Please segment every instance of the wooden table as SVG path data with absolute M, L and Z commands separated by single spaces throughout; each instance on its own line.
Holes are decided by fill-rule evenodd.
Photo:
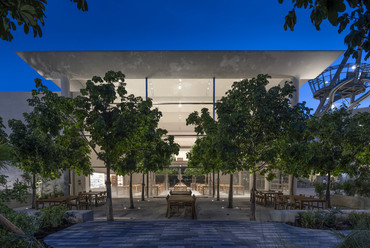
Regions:
M 170 214 L 171 208 L 170 210 L 171 203 L 173 203 L 184 206 L 189 205 L 191 206 L 192 218 L 194 219 L 196 215 L 195 204 L 196 198 L 191 196 L 192 195 L 170 195 L 167 199 L 167 212 L 166 216 L 169 218 L 170 218 Z M 186 209 L 184 207 L 184 213 Z
M 78 198 L 78 196 L 58 196 L 60 197 L 56 197 L 44 199 L 40 199 L 36 200 L 36 209 L 39 209 L 39 204 L 42 203 L 42 204 L 47 203 L 51 203 L 59 205 L 64 204 L 62 205 L 68 206 L 70 201 L 77 200 Z
M 259 194 L 263 195 L 263 205 L 266 206 L 267 204 L 267 198 L 270 198 L 271 199 L 271 203 L 274 203 L 272 204 L 276 205 L 276 199 L 275 195 L 280 195 L 284 194 L 282 192 L 270 191 L 259 191 L 258 190 Z M 272 198 L 273 200 L 274 198 L 274 202 L 272 202 Z
M 91 202 L 91 199 L 94 198 L 95 205 L 97 208 L 98 204 L 98 198 L 99 194 L 103 193 L 101 192 L 82 192 L 78 194 L 81 196 L 87 196 L 90 202 Z
M 191 191 L 172 191 L 171 189 L 170 194 L 171 195 L 191 195 Z

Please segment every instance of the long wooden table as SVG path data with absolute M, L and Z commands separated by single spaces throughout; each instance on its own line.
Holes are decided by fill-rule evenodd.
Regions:
M 282 192 L 270 191 L 256 191 L 256 195 L 258 193 L 263 196 L 263 205 L 266 206 L 267 204 L 268 197 L 269 199 L 270 197 L 272 205 L 273 204 L 276 205 L 276 197 L 274 196 L 278 195 L 282 195 L 283 194 Z M 273 198 L 274 200 L 273 202 L 272 200 Z
M 169 195 L 167 199 L 167 212 L 166 216 L 169 218 L 170 218 L 171 210 L 171 204 L 177 204 L 178 206 L 182 205 L 183 206 L 189 205 L 191 206 L 192 218 L 194 219 L 196 215 L 195 204 L 196 198 L 191 196 L 192 195 Z M 184 210 L 185 211 L 186 211 L 185 207 Z
M 78 196 L 58 196 L 60 197 L 56 197 L 44 199 L 40 199 L 36 200 L 36 209 L 39 209 L 39 204 L 51 203 L 59 205 L 64 204 L 62 205 L 69 206 L 69 201 L 77 200 L 78 198 Z

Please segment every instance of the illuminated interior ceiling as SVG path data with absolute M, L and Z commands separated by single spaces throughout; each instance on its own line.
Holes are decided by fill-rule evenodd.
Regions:
M 70 91 L 76 95 L 84 86 L 85 82 L 93 76 L 103 76 L 108 70 L 121 71 L 126 75 L 126 80 L 128 93 L 145 98 L 147 96 L 153 99 L 154 105 L 164 114 L 158 126 L 168 130 L 168 134 L 175 135 L 175 141 L 180 144 L 183 158 L 185 152 L 190 149 L 196 139 L 194 131 L 192 126 L 186 126 L 186 119 L 191 112 L 200 110 L 206 106 L 213 115 L 213 82 L 215 82 L 215 100 L 220 99 L 231 86 L 233 82 L 241 79 L 254 77 L 260 74 L 268 74 L 273 77 L 270 81 L 270 87 L 294 79 L 298 80 L 300 86 L 309 80 L 314 78 L 335 61 L 345 51 L 29 51 L 16 53 L 43 77 L 52 81 L 60 87 L 62 77 L 69 79 L 70 85 Z

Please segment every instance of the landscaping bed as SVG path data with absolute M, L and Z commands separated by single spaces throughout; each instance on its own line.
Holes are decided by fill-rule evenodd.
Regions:
M 13 248 L 20 247 L 47 247 L 42 239 L 47 236 L 53 233 L 61 230 L 75 224 L 67 213 L 67 210 L 65 206 L 52 206 L 42 209 L 41 212 L 26 213 L 22 212 L 17 212 L 3 205 L 4 206 L 0 206 L 0 213 L 9 221 L 23 232 L 19 234 L 1 225 L 0 226 L 0 242 L 3 247 Z

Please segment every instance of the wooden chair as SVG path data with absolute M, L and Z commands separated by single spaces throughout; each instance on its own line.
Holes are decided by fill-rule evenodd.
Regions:
M 89 209 L 91 204 L 90 197 L 86 195 L 79 195 L 78 200 L 80 209 L 82 209 L 82 207 L 85 207 L 86 211 L 87 210 Z
M 275 195 L 276 199 L 275 200 L 275 204 L 274 208 L 276 209 L 280 209 L 280 207 L 283 209 L 287 209 L 287 197 L 283 195 Z
M 196 215 L 195 210 L 195 204 L 196 198 L 194 194 L 192 197 L 194 201 L 193 203 L 191 202 L 185 202 L 184 205 L 184 216 L 188 215 L 187 214 L 187 210 L 191 210 L 190 211 L 192 215 L 193 220 Z
M 170 202 L 168 208 L 169 206 L 169 212 L 167 217 L 170 218 L 172 214 L 173 213 L 179 215 L 179 203 L 175 202 Z M 166 198 L 168 204 L 169 194 Z
M 287 210 L 288 208 L 291 209 L 297 209 L 299 208 L 298 204 L 299 204 L 296 200 L 294 196 L 289 196 L 287 204 Z
M 75 200 L 68 201 L 67 205 L 68 209 L 72 210 L 74 206 L 75 208 L 76 206 L 76 210 L 80 209 L 80 206 L 78 198 Z

